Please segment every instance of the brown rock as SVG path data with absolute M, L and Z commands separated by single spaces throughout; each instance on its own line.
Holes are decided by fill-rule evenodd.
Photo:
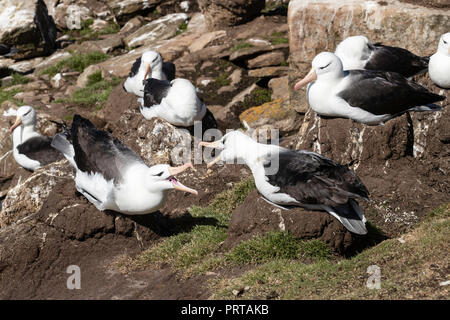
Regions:
M 326 212 L 316 211 L 307 211 L 301 208 L 296 208 L 289 210 L 283 210 L 272 205 L 263 200 L 257 190 L 249 194 L 243 203 L 237 208 L 233 214 L 224 246 L 230 248 L 235 246 L 242 241 L 247 240 L 256 235 L 262 235 L 268 232 L 275 231 L 284 231 L 288 232 L 298 239 L 319 239 L 325 243 L 335 252 L 342 254 L 349 253 L 353 248 L 355 244 L 362 237 L 352 234 L 346 230 L 339 221 Z
M 253 129 L 264 127 L 264 128 L 277 129 L 282 134 L 296 130 L 301 126 L 300 116 L 290 106 L 288 99 L 278 99 L 259 106 L 253 107 L 246 110 L 238 117 L 243 124 L 244 120 Z
M 275 51 L 269 53 L 263 54 L 257 57 L 247 61 L 247 66 L 251 69 L 265 67 L 271 66 L 275 66 L 279 65 L 285 61 L 284 53 L 281 51 Z
M 272 91 L 271 97 L 274 99 L 285 98 L 289 96 L 288 80 L 288 76 L 284 76 L 284 77 L 277 78 L 273 78 L 269 81 L 268 86 Z
M 189 46 L 189 50 L 191 53 L 196 52 L 205 48 L 209 44 L 214 41 L 221 38 L 226 36 L 226 31 L 222 30 L 218 30 L 218 31 L 209 32 L 202 35 L 194 42 Z
M 289 44 L 278 44 L 280 45 L 272 46 L 273 45 L 266 46 L 268 45 L 255 46 L 238 50 L 234 52 L 230 55 L 230 61 L 240 61 L 250 59 L 259 55 L 266 52 L 281 49 L 290 47 L 289 46 Z
M 247 74 L 251 77 L 263 78 L 261 77 L 278 77 L 283 76 L 287 74 L 289 70 L 289 67 L 266 67 L 258 69 L 250 70 Z
M 206 23 L 209 30 L 219 30 L 223 28 L 240 24 L 247 22 L 255 18 L 265 6 L 265 0 L 200 0 L 198 2 L 201 10 L 205 17 Z

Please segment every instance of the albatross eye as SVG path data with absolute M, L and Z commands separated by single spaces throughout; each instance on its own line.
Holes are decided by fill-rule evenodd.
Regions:
M 161 172 L 157 174 L 154 175 L 157 176 L 163 176 L 161 175 L 165 172 Z
M 448 44 L 447 43 L 444 39 L 443 42 L 444 44 Z
M 322 70 L 323 69 L 327 68 L 331 63 L 330 61 L 326 66 L 320 67 L 318 68 Z

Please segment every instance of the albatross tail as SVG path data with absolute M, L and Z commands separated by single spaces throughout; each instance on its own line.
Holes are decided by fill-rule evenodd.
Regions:
M 55 135 L 51 143 L 51 146 L 62 153 L 75 169 L 77 169 L 77 166 L 74 159 L 75 154 L 73 146 L 69 141 L 68 138 L 69 131 L 66 131 Z
M 334 207 L 324 206 L 325 210 L 332 215 L 342 223 L 349 231 L 353 233 L 362 235 L 367 234 L 367 230 L 365 224 L 366 220 L 361 209 L 356 201 L 352 199 L 348 199 L 350 200 L 345 204 Z

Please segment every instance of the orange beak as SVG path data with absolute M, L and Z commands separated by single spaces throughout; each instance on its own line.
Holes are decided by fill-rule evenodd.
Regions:
M 312 68 L 309 72 L 303 79 L 299 81 L 295 84 L 294 89 L 296 91 L 305 86 L 309 83 L 313 81 L 317 80 L 317 75 L 314 68 Z
M 20 116 L 17 116 L 15 123 L 10 127 L 10 133 L 12 134 L 15 128 L 16 128 L 22 124 L 22 120 Z
M 151 72 L 151 68 L 149 63 L 146 63 L 146 67 L 144 76 L 143 80 L 144 82 L 147 78 L 148 74 L 152 73 Z

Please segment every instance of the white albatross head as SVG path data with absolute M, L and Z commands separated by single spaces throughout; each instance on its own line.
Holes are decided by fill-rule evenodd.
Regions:
M 444 55 L 449 56 L 450 56 L 450 32 L 443 34 L 440 38 L 438 48 L 438 52 Z
M 360 35 L 348 37 L 341 42 L 336 48 L 335 53 L 342 61 L 344 70 L 357 69 L 362 69 L 364 66 L 371 53 L 369 46 L 370 43 L 367 37 Z
M 145 80 L 150 73 L 151 75 L 153 70 L 157 71 L 161 71 L 162 69 L 163 60 L 161 56 L 158 52 L 154 51 L 145 51 L 142 56 L 141 58 L 141 62 L 144 66 L 145 70 L 144 78 Z
M 329 52 L 322 52 L 315 57 L 312 62 L 312 67 L 308 74 L 302 79 L 295 84 L 294 90 L 298 90 L 313 81 L 323 79 L 337 79 L 343 77 L 343 67 L 342 63 L 340 59 L 336 54 Z
M 190 193 L 198 196 L 198 192 L 195 190 L 185 186 L 174 177 L 178 174 L 193 166 L 191 163 L 188 163 L 177 167 L 172 167 L 166 164 L 160 164 L 149 167 L 147 171 L 147 175 L 146 179 L 147 183 L 147 189 L 151 192 L 156 192 L 160 191 L 173 189 Z
M 34 126 L 36 123 L 36 113 L 33 107 L 29 106 L 22 106 L 17 110 L 15 123 L 10 127 L 10 133 L 14 133 L 13 132 L 17 127 L 22 126 Z
M 198 147 L 202 146 L 216 149 L 221 150 L 220 154 L 212 161 L 206 165 L 209 168 L 221 160 L 226 163 L 232 163 L 236 160 L 241 160 L 245 161 L 249 159 L 257 153 L 254 147 L 258 145 L 258 143 L 245 133 L 235 130 L 237 131 L 232 131 L 226 134 L 220 139 L 216 141 L 212 142 L 200 142 Z

